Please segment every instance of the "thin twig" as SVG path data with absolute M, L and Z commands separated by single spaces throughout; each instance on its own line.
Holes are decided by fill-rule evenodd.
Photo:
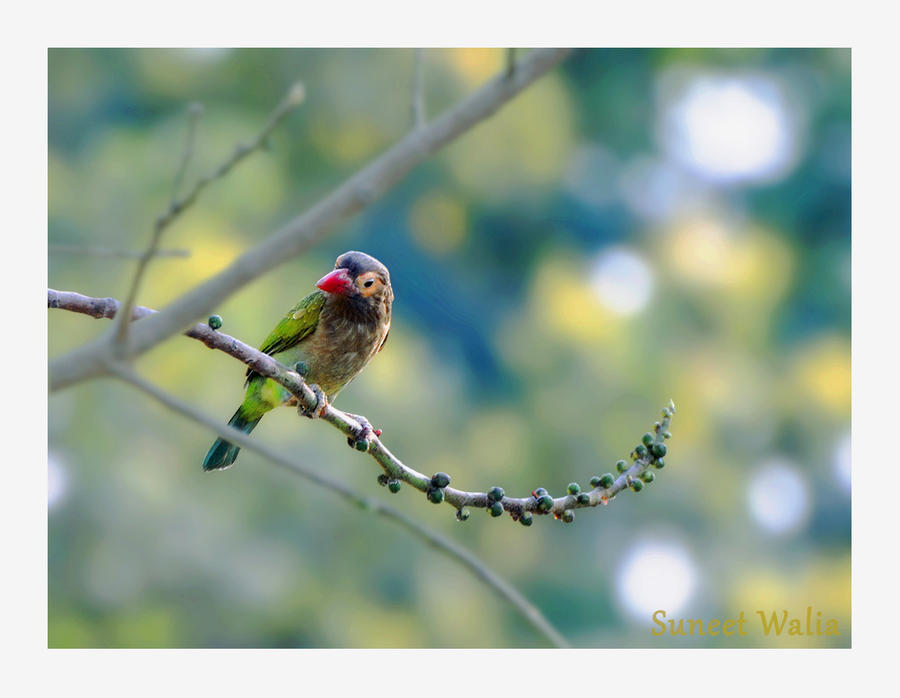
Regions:
M 425 125 L 426 119 L 424 88 L 424 57 L 422 48 L 416 48 L 414 55 L 411 107 L 411 116 L 412 126 L 413 130 L 421 128 Z
M 262 128 L 249 144 L 238 144 L 231 155 L 211 173 L 199 178 L 184 197 L 172 201 L 166 211 L 159 215 L 155 222 L 150 244 L 140 259 L 124 304 L 129 309 L 134 306 L 139 288 L 149 262 L 155 255 L 163 232 L 177 217 L 194 203 L 202 191 L 211 183 L 225 176 L 229 171 L 255 151 L 263 147 L 268 137 L 290 112 L 294 110 L 305 99 L 305 89 L 303 83 L 299 82 L 293 85 L 281 102 L 270 115 Z M 126 345 L 130 323 L 125 318 L 116 322 L 114 341 L 114 349 L 121 357 L 127 354 Z
M 348 216 L 368 206 L 416 166 L 436 151 L 494 113 L 532 83 L 553 68 L 570 53 L 570 49 L 535 49 L 520 61 L 512 78 L 501 75 L 421 129 L 412 132 L 391 148 L 354 174 L 331 193 L 262 242 L 246 252 L 225 269 L 181 296 L 161 312 L 135 326 L 122 356 L 131 358 L 145 352 L 209 313 L 237 290 L 312 246 L 334 226 Z M 106 361 L 112 354 L 109 336 L 103 336 L 53 360 L 50 365 L 49 386 L 51 393 L 84 379 L 104 374 Z
M 126 259 L 139 259 L 146 253 L 142 251 L 124 250 L 99 246 L 86 246 L 51 243 L 48 247 L 48 254 L 74 255 Z M 154 256 L 164 258 L 188 258 L 191 254 L 189 249 L 157 249 Z
M 170 202 L 170 207 L 175 204 L 185 175 L 193 155 L 197 124 L 203 113 L 203 105 L 194 101 L 188 108 L 188 130 L 186 138 L 185 145 L 179 165 L 173 183 L 173 187 Z
M 109 370 L 117 377 L 153 397 L 167 407 L 218 433 L 221 437 L 261 456 L 293 473 L 337 494 L 363 509 L 380 515 L 398 524 L 408 531 L 418 536 L 467 568 L 499 596 L 511 604 L 517 612 L 553 645 L 562 648 L 570 646 L 565 639 L 537 608 L 509 583 L 492 570 L 471 553 L 455 543 L 397 510 L 375 499 L 361 496 L 349 486 L 278 452 L 241 432 L 212 418 L 164 391 L 122 365 L 113 363 Z
M 560 518 L 576 509 L 607 505 L 619 493 L 635 485 L 647 471 L 664 464 L 651 451 L 652 446 L 666 442 L 675 408 L 671 402 L 663 411 L 662 419 L 654 425 L 652 442 L 645 445 L 645 453 L 632 453 L 633 463 L 606 485 L 598 484 L 588 491 L 552 498 L 552 506 L 543 506 L 536 495 L 518 498 L 504 495 L 499 500 L 500 505 L 515 520 L 523 519 L 523 512 Z M 267 355 L 233 337 L 211 328 L 204 323 L 198 323 L 185 332 L 187 336 L 201 341 L 208 347 L 222 351 L 241 361 L 258 373 L 274 380 L 286 388 L 302 404 L 311 410 L 316 407 L 317 398 L 299 374 Z M 433 489 L 432 478 L 406 465 L 389 450 L 376 435 L 370 434 L 365 442 L 357 441 L 363 425 L 353 416 L 329 405 L 320 411 L 320 418 L 333 426 L 374 458 L 389 478 L 407 483 L 419 491 L 427 493 Z M 114 318 L 119 306 L 114 298 L 95 298 L 72 292 L 62 292 L 48 289 L 48 307 L 68 310 L 102 318 Z M 442 488 L 442 500 L 460 511 L 465 507 L 488 508 L 494 503 L 487 492 L 464 491 L 447 486 Z M 133 309 L 132 319 L 154 315 L 155 310 L 139 307 Z

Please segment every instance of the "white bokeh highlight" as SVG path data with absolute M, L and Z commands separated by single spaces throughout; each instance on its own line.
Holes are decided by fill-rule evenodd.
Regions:
M 737 76 L 699 73 L 684 82 L 664 107 L 660 132 L 662 144 L 670 157 L 697 176 L 710 181 L 726 183 L 745 182 L 770 182 L 782 178 L 796 162 L 798 150 L 795 120 L 779 84 L 767 77 L 754 75 Z
M 599 255 L 593 263 L 590 274 L 590 285 L 598 300 L 607 308 L 613 312 L 622 315 L 630 315 L 638 312 L 644 308 L 652 297 L 654 285 L 654 276 L 651 267 L 640 255 L 625 248 L 612 248 Z
M 618 600 L 623 609 L 638 620 L 647 621 L 655 610 L 664 609 L 669 616 L 674 615 L 686 606 L 695 590 L 697 577 L 694 563 L 686 548 L 679 543 L 648 541 L 634 546 L 619 568 L 616 587 Z
M 848 492 L 851 490 L 851 463 L 852 459 L 851 436 L 849 432 L 835 444 L 833 455 L 833 467 L 835 479 L 840 486 Z
M 51 452 L 48 455 L 48 509 L 51 510 L 64 500 L 68 487 L 67 488 L 68 478 L 62 460 L 58 454 Z
M 746 492 L 747 505 L 754 522 L 766 532 L 775 535 L 784 535 L 798 531 L 807 521 L 810 511 L 810 492 L 806 479 L 801 475 L 796 465 L 785 459 L 778 458 L 765 462 L 757 468 L 752 476 Z

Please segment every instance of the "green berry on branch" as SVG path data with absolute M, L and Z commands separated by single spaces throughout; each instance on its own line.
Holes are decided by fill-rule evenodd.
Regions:
M 666 439 L 670 439 L 672 436 L 671 432 L 668 432 L 668 431 L 663 434 L 665 440 Z
M 498 502 L 503 499 L 505 493 L 503 488 L 495 486 L 488 490 L 487 495 L 488 499 L 494 502 Z M 502 512 L 502 506 L 501 509 Z
M 211 329 L 216 330 L 220 329 L 223 325 L 223 321 L 220 315 L 211 315 L 208 319 L 208 325 Z
M 382 486 L 386 486 L 388 483 L 390 479 L 386 474 L 383 473 L 378 475 L 377 480 L 378 484 Z
M 432 476 L 431 483 L 434 487 L 438 488 L 442 488 L 447 487 L 450 483 L 450 476 L 443 472 L 438 472 Z
M 654 462 L 654 465 L 657 469 L 661 469 L 665 467 L 665 461 L 663 458 L 659 458 Z
M 653 443 L 655 439 L 653 434 L 647 431 L 642 437 L 642 442 L 645 446 L 649 446 Z
M 590 505 L 590 495 L 586 493 L 580 493 L 577 497 L 577 502 L 582 505 Z
M 303 361 L 299 361 L 294 364 L 294 371 L 304 378 L 308 375 L 310 370 L 307 363 Z
M 502 515 L 504 510 L 502 505 L 499 501 L 495 501 L 486 509 L 492 517 L 498 517 Z
M 572 523 L 574 520 L 574 511 L 567 509 L 562 513 L 561 520 L 565 523 Z
M 603 475 L 600 479 L 600 486 L 606 489 L 611 488 L 615 481 L 614 475 L 608 473 Z M 619 461 L 623 463 L 625 461 Z
M 364 452 L 368 451 L 369 445 L 368 441 L 364 439 L 356 440 L 354 446 L 358 451 Z
M 664 457 L 667 453 L 667 446 L 662 443 L 657 443 L 652 446 L 652 452 L 655 457 Z
M 542 511 L 550 511 L 554 504 L 553 498 L 546 493 L 538 498 L 538 508 Z
M 640 492 L 643 487 L 643 483 L 640 479 L 630 480 L 629 487 L 635 492 Z
M 547 494 L 547 490 L 542 487 L 538 488 L 532 492 L 533 497 L 537 499 Z
M 533 522 L 533 515 L 527 511 L 523 511 L 519 519 L 520 523 L 525 526 L 531 526 Z
M 646 471 L 640 475 L 641 480 L 642 480 L 646 483 L 650 483 L 654 481 L 655 475 L 650 471 Z
M 643 456 L 647 455 L 647 449 L 643 444 L 639 444 L 635 449 L 635 453 L 637 453 L 639 457 L 643 457 Z
M 595 475 L 590 479 L 590 483 L 592 487 L 596 488 L 596 487 L 600 486 L 601 480 L 600 476 Z
M 580 491 L 580 487 L 578 483 L 573 482 L 569 484 L 567 488 L 567 492 L 571 495 L 577 495 Z
M 391 493 L 398 493 L 401 488 L 401 481 L 394 479 L 388 482 L 388 488 Z
M 444 493 L 443 489 L 437 488 L 432 488 L 428 490 L 427 495 L 429 499 L 432 503 L 439 504 L 444 500 Z
M 465 521 L 469 518 L 470 514 L 469 510 L 465 508 L 461 508 L 456 511 L 456 519 L 459 521 Z
M 617 461 L 616 466 L 617 471 L 621 473 L 626 471 L 628 469 L 628 465 L 626 461 L 621 459 Z

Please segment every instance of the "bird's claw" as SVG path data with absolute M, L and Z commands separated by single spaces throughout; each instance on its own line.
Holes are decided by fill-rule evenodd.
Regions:
M 360 441 L 367 443 L 371 440 L 372 436 L 381 436 L 381 429 L 374 429 L 365 416 L 348 413 L 344 413 L 350 418 L 359 423 L 360 427 L 352 437 L 348 437 L 348 442 L 350 446 L 361 450 L 357 445 Z
M 316 384 L 308 384 L 308 387 L 312 390 L 316 397 L 316 403 L 313 409 L 309 409 L 303 404 L 298 405 L 298 414 L 313 419 L 320 417 L 322 412 L 329 404 L 326 396 L 320 387 Z

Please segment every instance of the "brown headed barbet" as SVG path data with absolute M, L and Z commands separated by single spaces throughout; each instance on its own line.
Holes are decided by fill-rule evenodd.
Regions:
M 319 400 L 315 410 L 302 412 L 313 417 L 354 378 L 383 347 L 389 333 L 393 296 L 388 269 L 379 261 L 363 252 L 349 251 L 337 258 L 334 270 L 315 283 L 318 288 L 292 307 L 259 349 L 292 369 L 299 364 L 305 378 Z M 269 410 L 282 405 L 297 405 L 297 400 L 285 388 L 275 381 L 248 370 L 244 401 L 229 421 L 228 425 L 249 434 Z M 234 463 L 240 448 L 219 437 L 211 447 L 203 462 L 203 469 L 207 471 L 227 468 Z M 372 429 L 366 421 L 363 428 Z

